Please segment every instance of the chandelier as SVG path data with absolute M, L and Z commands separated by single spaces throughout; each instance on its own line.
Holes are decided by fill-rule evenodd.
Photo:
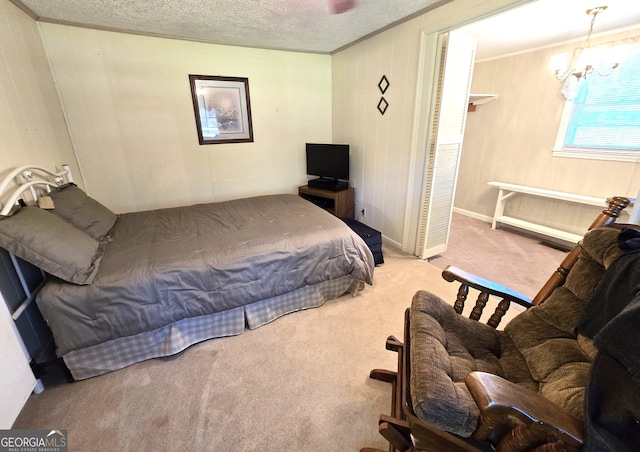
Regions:
M 590 25 L 584 47 L 576 50 L 571 66 L 568 67 L 566 54 L 558 55 L 554 56 L 551 61 L 551 67 L 558 81 L 565 82 L 571 75 L 579 79 L 585 78 L 594 71 L 601 76 L 608 76 L 619 66 L 619 62 L 606 63 L 600 68 L 597 67 L 602 59 L 602 55 L 598 56 L 594 50 L 590 45 L 590 41 L 597 15 L 607 9 L 607 6 L 599 6 L 586 10 L 586 14 L 592 16 Z

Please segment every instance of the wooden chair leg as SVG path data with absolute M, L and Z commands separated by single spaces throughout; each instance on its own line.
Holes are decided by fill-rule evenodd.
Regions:
M 403 420 L 387 415 L 381 414 L 378 423 L 380 424 L 387 423 L 392 425 L 405 437 L 409 438 L 411 434 L 411 429 L 410 425 L 407 421 Z
M 405 452 L 410 450 L 412 447 L 411 439 L 407 437 L 398 429 L 397 425 L 388 422 L 384 422 L 379 425 L 379 431 L 382 436 L 396 449 L 401 452 Z
M 402 348 L 403 344 L 402 342 L 398 340 L 395 336 L 391 335 L 387 338 L 385 346 L 387 350 L 398 352 Z
M 410 434 L 410 428 L 407 422 L 391 416 L 381 415 L 379 421 L 379 432 L 389 443 L 389 452 L 409 452 L 413 450 Z M 373 369 L 370 373 L 370 378 L 389 383 L 393 385 L 392 408 L 392 414 L 396 415 L 396 409 L 393 405 L 396 405 L 396 395 L 398 384 L 398 372 L 382 369 Z M 392 335 L 387 338 L 385 346 L 387 350 L 397 352 L 400 360 L 403 350 L 404 344 Z M 371 448 L 362 448 L 359 452 L 384 452 L 379 449 Z
M 370 378 L 385 382 L 391 383 L 395 383 L 397 380 L 397 372 L 381 369 L 373 369 L 370 373 Z

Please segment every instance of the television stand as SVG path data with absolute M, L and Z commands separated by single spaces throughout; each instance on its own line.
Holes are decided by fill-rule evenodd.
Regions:
M 326 190 L 337 191 L 335 192 L 344 190 L 348 188 L 348 182 L 342 180 L 330 178 L 318 178 L 307 181 L 310 187 Z
M 354 218 L 354 204 L 355 200 L 353 187 L 348 187 L 344 190 L 339 191 L 327 190 L 313 187 L 307 185 L 298 187 L 298 192 L 299 196 L 319 206 L 338 217 L 343 217 Z

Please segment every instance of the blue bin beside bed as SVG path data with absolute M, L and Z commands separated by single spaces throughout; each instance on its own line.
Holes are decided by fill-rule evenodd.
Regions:
M 375 265 L 383 264 L 384 262 L 382 250 L 382 240 L 380 232 L 352 218 L 346 217 L 340 218 L 357 234 L 363 239 L 373 254 Z

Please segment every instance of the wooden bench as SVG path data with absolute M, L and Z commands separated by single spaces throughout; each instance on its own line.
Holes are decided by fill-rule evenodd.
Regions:
M 496 206 L 492 223 L 492 229 L 496 228 L 498 224 L 504 224 L 534 232 L 540 234 L 576 244 L 583 236 L 558 229 L 523 220 L 510 216 L 504 215 L 506 201 L 511 198 L 519 194 L 524 194 L 564 201 L 600 207 L 606 207 L 607 203 L 606 198 L 600 198 L 550 190 L 501 182 L 491 181 L 488 185 L 497 187 L 499 191 Z

